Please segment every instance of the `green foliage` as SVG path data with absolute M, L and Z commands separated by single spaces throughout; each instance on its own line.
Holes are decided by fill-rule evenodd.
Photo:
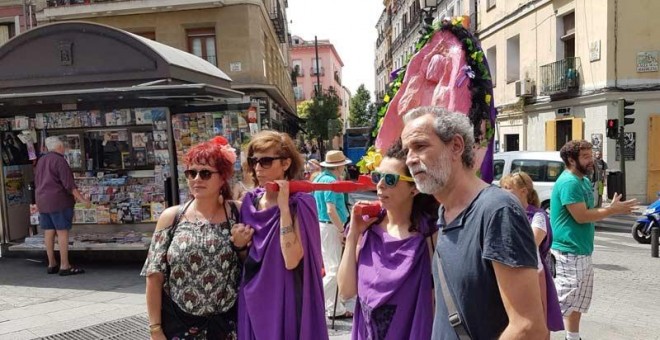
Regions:
M 337 121 L 339 118 L 339 98 L 333 88 L 329 88 L 328 90 L 312 100 L 301 103 L 298 108 L 309 101 L 308 106 L 305 108 L 307 113 L 306 120 L 306 130 L 309 135 L 321 140 L 329 140 L 328 135 L 329 131 L 330 121 Z M 300 116 L 302 111 L 298 110 Z
M 310 105 L 311 107 L 313 101 L 311 99 L 304 101 L 300 102 L 297 106 L 297 112 L 299 117 L 303 119 L 307 119 L 309 116 Z
M 361 127 L 370 126 L 373 119 L 373 112 L 369 110 L 369 105 L 371 105 L 371 101 L 370 94 L 362 83 L 358 88 L 355 94 L 351 99 L 349 111 L 349 121 L 351 127 Z

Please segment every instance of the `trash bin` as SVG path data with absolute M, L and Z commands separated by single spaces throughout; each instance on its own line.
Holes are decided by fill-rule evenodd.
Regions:
M 624 174 L 620 171 L 609 171 L 607 177 L 607 193 L 608 199 L 612 200 L 615 193 L 621 194 L 623 191 L 623 178 Z

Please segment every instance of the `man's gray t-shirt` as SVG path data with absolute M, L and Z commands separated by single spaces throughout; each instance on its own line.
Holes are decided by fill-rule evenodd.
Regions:
M 438 225 L 439 231 L 433 266 L 436 305 L 432 339 L 458 339 L 448 320 L 448 314 L 440 286 L 436 262 L 440 255 L 443 259 L 443 271 L 447 280 L 447 284 L 464 325 L 472 339 L 496 339 L 508 325 L 508 318 L 500 294 L 492 263 L 494 261 L 513 267 L 537 268 L 537 255 L 533 234 L 525 212 L 517 198 L 496 186 L 489 186 L 482 190 L 466 209 L 462 212 L 447 226 L 444 220 L 444 208 L 440 207 Z

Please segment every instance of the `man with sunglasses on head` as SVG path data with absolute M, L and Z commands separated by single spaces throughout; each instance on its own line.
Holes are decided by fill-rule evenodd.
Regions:
M 547 329 L 542 307 L 537 271 L 537 257 L 533 234 L 525 213 L 518 199 L 501 189 L 484 182 L 477 175 L 474 128 L 467 115 L 447 111 L 438 107 L 418 107 L 404 115 L 403 145 L 408 151 L 406 163 L 420 192 L 433 195 L 441 204 L 438 214 L 438 230 L 432 268 L 435 285 L 435 308 L 432 339 L 541 339 L 547 337 Z
M 349 215 L 344 194 L 330 191 L 314 191 L 314 197 L 316 202 L 320 226 L 322 252 L 325 274 L 323 280 L 326 315 L 331 318 L 351 318 L 352 314 L 346 307 L 342 301 L 337 301 L 337 306 L 335 306 L 337 291 L 337 272 L 341 260 L 344 225 L 348 219 Z M 323 168 L 323 172 L 314 179 L 313 183 L 332 183 L 342 179 L 346 165 L 353 163 L 341 151 L 333 150 L 326 154 L 325 161 L 320 164 Z

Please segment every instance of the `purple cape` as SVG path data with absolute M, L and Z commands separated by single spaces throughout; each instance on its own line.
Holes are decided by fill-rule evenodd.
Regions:
M 433 320 L 432 281 L 430 256 L 425 236 L 432 234 L 437 228 L 434 223 L 428 222 L 419 227 L 421 233 L 402 240 L 392 237 L 378 225 L 374 225 L 364 232 L 357 265 L 358 279 L 358 297 L 355 308 L 352 339 L 431 339 Z
M 527 208 L 527 214 L 530 224 L 534 215 L 538 212 L 542 213 L 545 219 L 547 232 L 546 236 L 539 246 L 539 250 L 545 275 L 546 287 L 547 313 L 547 326 L 550 331 L 559 331 L 564 329 L 563 320 L 556 290 L 550 269 L 547 262 L 545 260 L 548 256 L 551 246 L 553 237 L 552 230 L 549 219 L 545 211 L 530 204 Z
M 292 194 L 289 201 L 292 213 L 299 223 L 301 240 L 304 251 L 303 259 L 297 269 L 286 270 L 281 250 L 279 233 L 280 219 L 280 211 L 276 206 L 257 212 L 253 202 L 264 190 L 256 189 L 246 194 L 241 209 L 241 222 L 254 228 L 254 232 L 239 291 L 238 324 L 237 334 L 239 339 L 307 340 L 328 339 L 325 317 L 322 278 L 322 264 L 321 245 L 316 206 L 313 196 L 303 193 Z

